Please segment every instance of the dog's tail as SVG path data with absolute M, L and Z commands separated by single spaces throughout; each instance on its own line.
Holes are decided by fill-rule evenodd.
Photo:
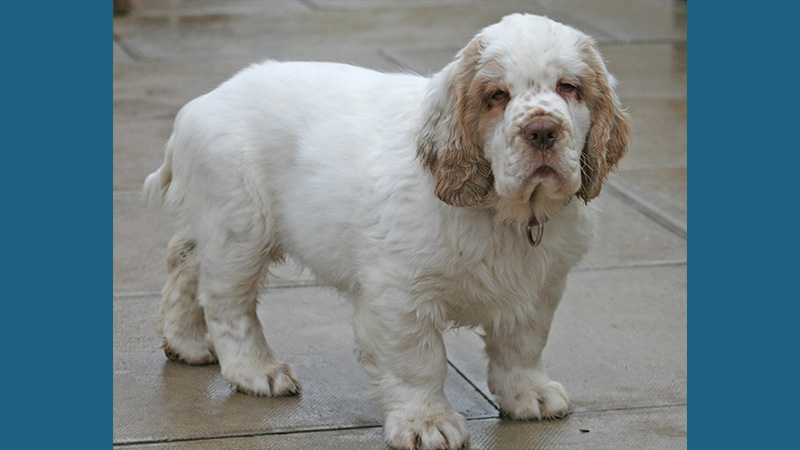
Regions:
M 146 204 L 151 207 L 162 207 L 166 206 L 173 208 L 182 204 L 183 198 L 181 184 L 176 176 L 176 168 L 180 173 L 180 159 L 177 155 L 181 148 L 186 148 L 186 133 L 181 131 L 186 126 L 187 117 L 191 117 L 190 113 L 198 101 L 205 96 L 201 96 L 188 103 L 178 112 L 173 127 L 173 131 L 166 145 L 164 162 L 160 168 L 146 177 L 143 186 L 143 196 Z
M 147 176 L 144 182 L 143 189 L 144 199 L 147 204 L 152 207 L 162 207 L 166 203 L 167 195 L 173 177 L 172 162 L 171 141 L 167 146 L 164 164 L 159 169 Z

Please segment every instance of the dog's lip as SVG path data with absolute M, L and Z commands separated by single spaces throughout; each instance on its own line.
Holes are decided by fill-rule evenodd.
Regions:
M 554 179 L 559 183 L 562 179 L 562 175 L 559 169 L 555 167 L 551 164 L 543 163 L 534 167 L 529 176 L 529 180 L 533 182 L 541 182 L 549 178 Z
M 529 181 L 534 187 L 528 199 L 529 202 L 534 202 L 537 193 L 540 189 L 545 180 L 550 179 L 554 180 L 557 183 L 561 184 L 563 180 L 561 173 L 554 167 L 548 164 L 540 164 L 531 173 L 529 177 Z
M 558 174 L 555 168 L 547 164 L 543 164 L 536 168 L 532 174 L 532 178 L 533 177 L 556 176 L 557 178 Z

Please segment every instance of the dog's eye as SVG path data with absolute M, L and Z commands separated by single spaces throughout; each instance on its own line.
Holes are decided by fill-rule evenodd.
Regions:
M 565 82 L 560 82 L 557 86 L 557 90 L 561 95 L 576 93 L 578 90 L 577 86 L 573 84 Z
M 498 102 L 506 101 L 508 99 L 509 95 L 505 91 L 501 90 L 496 90 L 492 95 L 492 100 Z

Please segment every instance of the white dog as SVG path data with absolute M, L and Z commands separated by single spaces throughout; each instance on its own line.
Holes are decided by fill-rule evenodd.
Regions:
M 461 448 L 469 443 L 465 419 L 453 409 L 442 391 L 448 364 L 441 331 L 454 326 L 482 327 L 488 356 L 488 384 L 503 412 L 516 419 L 553 418 L 568 413 L 568 399 L 561 385 L 548 377 L 540 358 L 569 270 L 585 254 L 594 230 L 587 205 L 626 151 L 630 123 L 613 91 L 614 82 L 591 38 L 572 28 L 538 16 L 514 14 L 482 30 L 450 64 L 430 78 L 407 74 L 386 74 L 342 64 L 264 62 L 245 69 L 213 91 L 190 102 L 178 114 L 163 166 L 145 180 L 144 193 L 151 204 L 166 204 L 179 211 L 183 229 L 169 243 L 161 325 L 167 357 L 191 364 L 220 363 L 223 376 L 238 390 L 252 395 L 279 396 L 296 394 L 302 389 L 292 366 L 280 360 L 269 347 L 256 314 L 257 290 L 267 266 L 289 255 L 353 300 L 358 354 L 374 393 L 384 410 L 386 440 L 395 448 Z

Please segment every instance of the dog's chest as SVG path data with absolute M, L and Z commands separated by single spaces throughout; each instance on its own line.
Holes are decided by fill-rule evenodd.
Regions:
M 492 320 L 502 316 L 519 318 L 535 314 L 548 280 L 548 276 L 554 265 L 562 264 L 558 254 L 547 248 L 532 248 L 525 242 L 519 241 L 521 248 L 491 251 L 484 254 L 468 254 L 463 251 L 453 253 L 450 263 L 436 269 L 431 267 L 427 275 L 418 278 L 415 282 L 416 292 L 420 294 L 420 301 L 435 305 L 446 314 L 446 319 L 458 325 L 474 326 L 481 325 L 488 317 Z

